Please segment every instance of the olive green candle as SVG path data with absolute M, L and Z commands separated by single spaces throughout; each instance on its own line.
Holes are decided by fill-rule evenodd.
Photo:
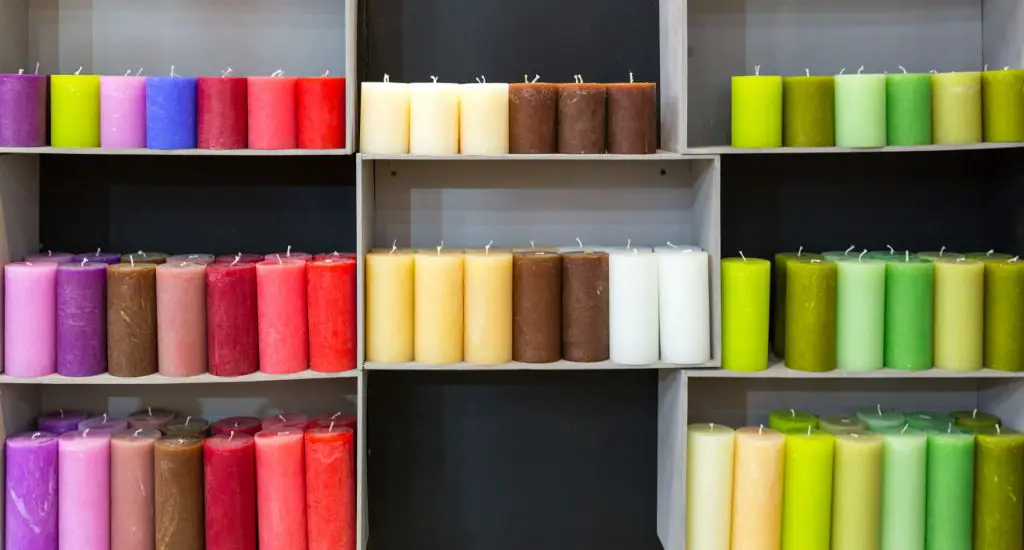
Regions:
M 836 363 L 836 292 L 837 268 L 835 263 L 816 259 L 795 258 L 787 262 L 785 349 L 786 353 L 786 365 L 791 369 L 817 372 L 834 370 Z
M 990 260 L 985 261 L 984 360 L 984 367 L 1004 371 L 1024 371 L 1024 264 L 1015 258 L 1006 261 Z
M 976 433 L 974 513 L 974 549 L 979 550 L 1020 550 L 1024 544 L 1024 470 L 1024 435 L 1010 429 L 982 429 Z
M 790 259 L 801 258 L 821 260 L 825 257 L 819 254 L 805 253 L 801 251 L 778 253 L 774 257 L 773 275 L 773 290 L 772 301 L 773 323 L 772 327 L 773 335 L 772 345 L 775 356 L 780 359 L 784 358 L 785 347 L 786 307 L 787 263 Z
M 783 77 L 783 144 L 787 147 L 828 147 L 834 145 L 834 78 L 830 76 L 807 76 Z
M 973 431 L 994 428 L 1002 423 L 1000 418 L 991 414 L 974 410 L 968 411 L 964 410 L 962 411 L 954 411 L 952 414 L 956 426 Z

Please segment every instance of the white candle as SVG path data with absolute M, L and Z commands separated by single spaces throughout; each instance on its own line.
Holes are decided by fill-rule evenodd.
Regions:
M 700 364 L 709 361 L 711 357 L 709 277 L 709 258 L 706 252 L 696 250 L 665 248 L 659 247 L 655 255 L 658 261 L 660 333 L 661 357 L 663 361 L 676 364 Z
M 687 429 L 687 442 L 686 548 L 692 550 L 730 550 L 731 520 L 733 487 L 734 431 L 730 428 L 716 424 L 692 424 Z
M 432 82 L 410 84 L 410 153 L 428 155 L 453 155 L 459 153 L 459 85 L 453 84 Z
M 658 298 L 658 270 L 657 259 L 649 250 L 629 249 L 617 249 L 609 253 L 609 347 L 611 361 L 628 365 L 640 365 L 654 363 L 659 359 Z
M 500 155 L 509 153 L 509 98 L 509 87 L 507 83 L 473 83 L 459 85 L 460 149 L 461 154 L 478 155 Z
M 405 154 L 409 152 L 410 97 L 409 84 L 386 82 L 363 82 L 361 86 L 360 139 L 360 151 L 364 153 L 397 154 Z

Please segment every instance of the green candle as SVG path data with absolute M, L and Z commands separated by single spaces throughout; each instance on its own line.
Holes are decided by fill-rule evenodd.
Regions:
M 835 442 L 831 550 L 879 550 L 881 510 L 882 436 L 869 434 L 836 435 Z
M 927 452 L 927 436 L 923 431 L 906 428 L 884 433 L 882 500 L 882 523 L 881 550 L 923 550 L 925 535 L 925 503 Z
M 785 462 L 781 550 L 829 550 L 834 446 L 835 438 L 829 434 L 811 428 L 810 432 L 786 433 Z
M 837 269 L 835 263 L 816 259 L 794 258 L 787 262 L 785 349 L 786 366 L 796 370 L 822 372 L 836 369 L 836 279 Z
M 816 415 L 792 409 L 781 410 L 771 411 L 769 415 L 769 427 L 782 432 L 795 431 L 805 431 L 809 428 L 818 428 L 818 419 Z
M 924 145 L 932 144 L 932 101 L 931 78 L 929 74 L 903 74 L 886 74 L 886 94 L 887 144 L 903 146 Z
M 974 485 L 974 466 L 975 446 L 973 434 L 967 433 L 954 429 L 928 432 L 925 546 L 926 550 L 963 550 L 971 548 L 972 534 Z
M 907 424 L 905 415 L 899 412 L 884 410 L 880 405 L 875 408 L 857 412 L 857 417 L 867 425 L 869 430 L 877 432 L 884 431 L 898 430 L 902 428 Z
M 940 412 L 928 411 L 920 411 L 907 414 L 906 419 L 907 424 L 912 428 L 924 430 L 935 429 L 940 429 L 945 431 L 947 427 L 955 423 L 954 418 L 949 414 Z
M 783 77 L 783 99 L 784 103 L 783 114 L 783 144 L 788 147 L 826 147 L 834 145 L 834 79 L 830 76 L 807 76 Z
M 736 76 L 732 77 L 731 143 L 734 148 L 767 148 L 780 147 L 782 143 L 782 121 L 783 95 L 782 78 L 778 76 Z
M 962 255 L 966 258 L 984 261 L 1007 261 L 1013 258 L 1013 256 L 1009 254 L 996 252 L 993 250 L 989 250 L 984 252 L 970 252 Z
M 840 258 L 849 257 L 851 256 L 856 257 L 860 253 L 853 251 L 853 245 L 851 247 L 845 250 L 840 250 L 826 251 L 822 253 L 823 257 L 828 260 L 834 261 Z
M 773 270 L 772 321 L 772 346 L 775 356 L 780 359 L 784 359 L 785 343 L 786 303 L 787 266 L 790 259 L 803 258 L 824 260 L 822 255 L 810 253 L 803 253 L 801 249 L 797 252 L 787 252 L 775 254 Z
M 884 366 L 895 369 L 910 370 L 921 370 L 932 368 L 933 336 L 933 281 L 934 267 L 930 261 L 914 258 L 886 263 L 884 339 Z
M 827 415 L 819 417 L 819 428 L 824 431 L 835 435 L 865 432 L 868 428 L 867 424 L 857 417 L 853 415 L 838 414 L 836 415 Z
M 907 251 L 903 251 L 892 249 L 887 250 L 869 251 L 866 258 L 884 261 L 893 261 L 901 259 L 905 259 L 908 255 L 912 257 L 915 256 Z
M 868 371 L 882 368 L 883 362 L 884 315 L 885 305 L 885 263 L 877 260 L 853 257 L 837 259 L 836 316 L 837 368 L 841 370 Z
M 1015 257 L 1008 260 L 985 260 L 985 294 L 984 367 L 1005 371 L 1024 371 L 1024 262 L 1019 262 Z
M 1024 70 L 998 70 L 982 72 L 983 116 L 984 138 L 986 142 L 1024 142 Z
M 997 428 L 979 431 L 976 435 L 975 473 L 974 550 L 1020 550 L 1024 545 L 1022 538 L 1024 511 L 1024 473 L 1024 435 L 1012 430 L 1001 430 Z
M 768 357 L 768 335 L 771 264 L 767 260 L 755 258 L 724 258 L 721 263 L 722 299 L 722 365 L 724 369 L 747 372 L 767 369 Z
M 1001 419 L 995 415 L 975 410 L 968 411 L 965 410 L 961 411 L 954 411 L 952 414 L 956 426 L 973 431 L 988 429 L 992 429 L 1001 424 Z
M 963 254 L 956 252 L 945 250 L 944 248 L 938 251 L 931 251 L 919 252 L 916 254 L 919 258 L 929 260 L 934 260 L 932 259 L 948 256 L 955 258 L 963 255 Z
M 95 148 L 100 146 L 100 77 L 91 75 L 51 75 L 50 80 L 50 103 L 51 143 L 52 147 L 71 148 Z
M 984 265 L 981 261 L 959 258 L 955 260 L 944 258 L 934 260 L 934 333 L 933 350 L 935 367 L 955 371 L 981 370 L 983 362 Z
M 886 75 L 874 74 L 844 74 L 835 76 L 835 121 L 836 145 L 842 147 L 881 147 L 886 145 Z
M 954 144 L 977 143 L 982 141 L 982 107 L 981 80 L 979 72 L 960 72 L 932 74 L 933 112 L 933 143 L 938 144 Z

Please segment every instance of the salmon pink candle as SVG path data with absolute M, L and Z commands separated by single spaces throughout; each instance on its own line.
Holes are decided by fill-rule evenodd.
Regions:
M 298 430 L 269 431 L 265 430 L 255 435 L 259 549 L 264 550 L 307 550 L 307 521 L 306 508 L 304 446 L 303 432 Z
M 345 258 L 314 261 L 307 265 L 308 293 L 309 357 L 311 370 L 321 372 L 339 372 L 356 368 L 356 260 Z
M 198 79 L 197 89 L 198 149 L 245 149 L 248 145 L 248 82 L 246 78 L 228 77 L 230 69 L 220 78 L 202 77 Z
M 129 429 L 112 434 L 110 446 L 110 469 L 111 517 L 116 519 L 111 524 L 111 550 L 152 550 L 154 546 L 154 444 L 161 436 L 160 431 L 145 429 Z
M 297 122 L 298 144 L 301 149 L 337 149 L 345 147 L 345 79 L 328 77 L 326 73 L 322 78 L 299 78 L 296 87 Z
M 272 374 L 285 374 L 299 372 L 308 368 L 308 339 L 306 285 L 306 262 L 294 259 L 274 259 L 257 264 L 259 351 L 260 371 Z
M 305 430 L 309 423 L 309 419 L 306 415 L 295 413 L 286 413 L 266 417 L 262 421 L 262 430 L 283 430 L 292 429 Z
M 273 77 L 249 77 L 248 82 L 248 138 L 250 148 L 266 150 L 275 149 L 295 149 L 297 141 L 296 118 L 296 78 L 279 76 L 280 70 Z
M 314 428 L 305 433 L 305 460 L 308 543 L 309 550 L 356 550 L 356 509 L 354 433 L 350 428 L 336 427 L 332 428 Z
M 206 312 L 208 368 L 210 373 L 216 376 L 240 376 L 259 370 L 256 268 L 255 263 L 217 263 L 208 265 L 206 271 L 207 308 Z
M 69 432 L 59 437 L 58 444 L 58 526 L 59 548 L 82 550 L 110 550 L 110 434 L 88 430 L 80 432 Z
M 207 317 L 205 264 L 190 262 L 176 262 L 157 265 L 156 274 L 157 324 L 158 350 L 158 367 L 160 374 L 173 377 L 195 376 L 207 371 L 206 324 Z
M 212 424 L 212 431 L 213 435 L 230 435 L 231 431 L 237 434 L 245 434 L 253 436 L 262 429 L 262 424 L 260 418 L 245 416 L 238 416 L 221 419 Z
M 233 433 L 225 435 L 216 435 L 204 441 L 205 509 L 206 550 L 257 550 L 255 446 L 252 435 Z

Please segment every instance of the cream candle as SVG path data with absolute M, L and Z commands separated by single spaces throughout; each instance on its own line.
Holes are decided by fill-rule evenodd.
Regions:
M 414 356 L 414 254 L 408 250 L 392 250 L 388 252 L 370 252 L 365 259 L 365 292 L 366 360 L 372 362 L 399 363 L 412 361 Z
M 168 263 L 157 265 L 156 278 L 158 372 L 166 376 L 179 377 L 202 374 L 207 371 L 206 326 L 206 264 L 189 262 Z
M 734 470 L 731 527 L 732 531 L 731 546 L 732 550 L 778 550 L 781 542 L 781 521 L 782 515 L 785 436 L 776 430 L 762 428 L 747 427 L 736 430 L 734 448 Z
M 628 249 L 609 253 L 609 349 L 611 361 L 622 364 L 641 365 L 657 362 L 659 358 L 659 298 L 658 259 L 650 250 Z
M 712 550 L 730 550 L 732 510 L 734 448 L 734 430 L 726 426 L 713 424 L 692 424 L 688 426 L 687 433 L 686 535 L 686 547 L 691 549 Z
M 404 154 L 409 152 L 410 111 L 410 91 L 408 83 L 391 83 L 387 74 L 382 82 L 365 82 L 361 83 L 360 134 L 360 151 L 364 153 L 395 154 Z
M 432 155 L 453 155 L 459 153 L 459 85 L 437 82 L 435 76 L 432 83 L 414 83 L 409 85 L 410 101 L 410 109 L 409 152 L 413 154 Z
M 414 357 L 417 362 L 437 364 L 461 362 L 463 357 L 464 337 L 464 256 L 462 251 L 448 251 L 439 246 L 435 249 L 418 251 L 415 256 L 414 281 L 415 313 Z
M 711 360 L 709 276 L 709 255 L 699 249 L 659 247 L 655 250 L 658 267 L 658 305 L 660 336 L 660 353 L 662 361 L 675 364 L 700 364 Z
M 984 266 L 983 262 L 975 260 L 941 258 L 934 260 L 934 362 L 936 368 L 961 371 L 980 370 L 983 364 Z
M 482 78 L 476 83 L 459 85 L 460 150 L 461 154 L 480 155 L 500 155 L 509 153 L 509 85 L 505 83 L 488 83 Z
M 160 431 L 147 429 L 129 429 L 113 433 L 110 444 L 110 516 L 117 519 L 111 522 L 111 550 L 152 550 L 154 546 L 154 444 L 161 436 Z
M 465 362 L 473 364 L 502 364 L 512 360 L 512 253 L 507 250 L 492 250 L 489 245 L 483 250 L 468 250 L 464 257 L 464 346 L 463 353 Z

